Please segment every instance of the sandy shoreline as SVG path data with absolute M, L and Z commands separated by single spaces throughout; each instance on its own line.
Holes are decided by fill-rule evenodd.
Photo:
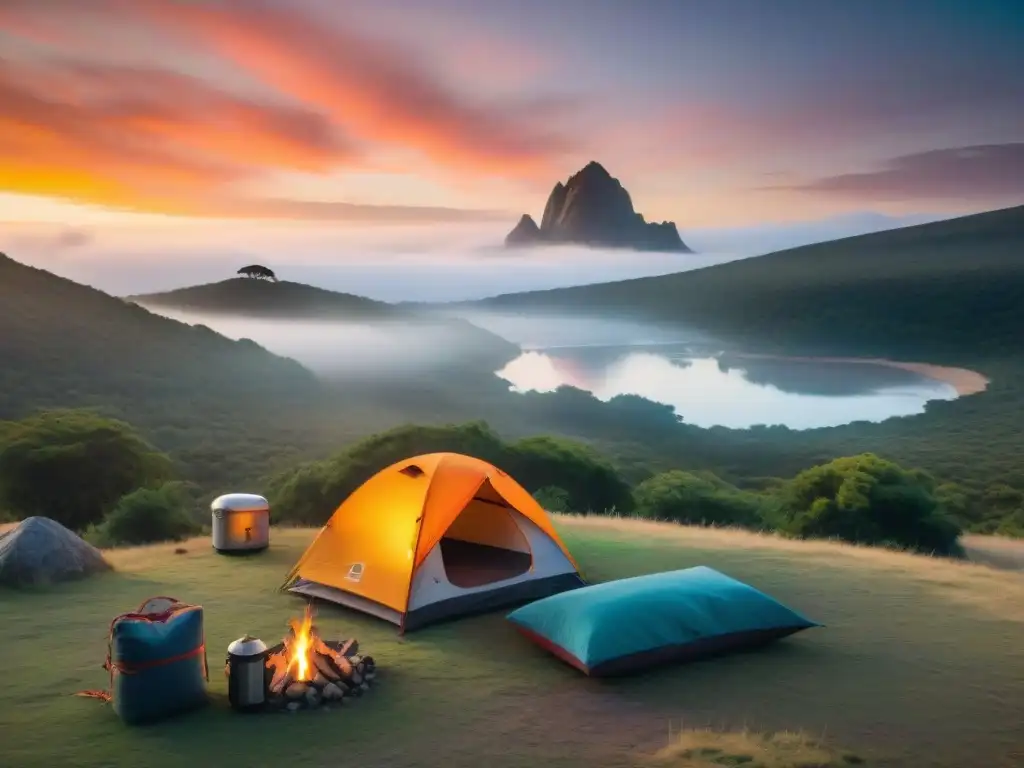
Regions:
M 936 365 L 927 363 L 894 361 L 882 358 L 820 357 L 790 356 L 750 353 L 729 353 L 737 358 L 760 359 L 800 362 L 814 362 L 877 365 L 906 370 L 948 384 L 954 388 L 959 396 L 967 396 L 986 391 L 990 380 L 978 372 L 967 369 Z

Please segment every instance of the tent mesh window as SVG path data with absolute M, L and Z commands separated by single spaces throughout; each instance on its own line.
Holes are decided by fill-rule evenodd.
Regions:
M 418 466 L 413 464 L 411 464 L 399 470 L 400 473 L 412 478 L 417 478 L 426 473 Z

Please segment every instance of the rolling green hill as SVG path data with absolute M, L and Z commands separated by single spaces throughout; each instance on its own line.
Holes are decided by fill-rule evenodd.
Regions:
M 308 398 L 319 390 L 315 377 L 296 362 L 270 353 L 249 340 L 232 341 L 203 326 L 192 326 L 162 317 L 143 308 L 37 268 L 28 267 L 0 254 L 0 353 L 5 364 L 6 385 L 0 391 L 0 416 L 16 410 L 19 393 L 31 391 L 41 406 L 74 392 L 86 399 L 92 395 L 113 396 L 123 395 L 127 381 L 135 391 L 161 397 L 179 395 L 193 404 L 202 400 L 204 392 L 227 392 L 240 399 L 272 397 L 290 399 Z
M 1024 337 L 1024 220 L 1023 206 L 812 245 L 711 267 L 665 276 L 493 297 L 473 304 L 495 310 L 541 310 L 609 317 L 614 315 L 688 326 L 714 334 L 724 341 L 768 351 L 892 357 L 964 364 L 1017 354 L 1020 339 Z
M 166 292 L 129 296 L 129 301 L 156 308 L 164 308 L 208 314 L 222 314 L 272 318 L 335 319 L 367 319 L 378 320 L 409 316 L 413 314 L 387 303 L 352 294 L 331 291 L 299 283 L 284 281 L 274 282 L 244 278 L 233 278 L 219 282 L 177 289 Z
M 272 354 L 250 340 L 232 341 L 203 326 L 192 326 L 154 314 L 144 308 L 0 255 L 0 420 L 19 418 L 40 408 L 94 407 L 139 425 L 165 449 L 181 449 L 175 454 L 190 468 L 190 479 L 202 481 L 217 467 L 230 466 L 245 476 L 266 456 L 268 436 L 279 446 L 299 441 L 300 432 L 291 416 L 278 418 L 280 412 L 302 413 L 323 400 L 324 388 L 314 375 L 296 362 Z

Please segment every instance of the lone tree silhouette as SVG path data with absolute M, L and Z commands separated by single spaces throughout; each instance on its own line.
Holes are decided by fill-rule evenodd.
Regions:
M 246 266 L 238 270 L 237 274 L 250 278 L 265 280 L 276 282 L 277 280 L 275 273 L 270 269 L 264 266 L 255 264 Z

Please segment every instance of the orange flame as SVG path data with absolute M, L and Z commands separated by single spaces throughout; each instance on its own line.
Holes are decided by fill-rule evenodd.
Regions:
M 294 638 L 286 642 L 288 657 L 288 669 L 293 679 L 298 681 L 307 682 L 312 679 L 311 668 L 311 655 L 313 648 L 313 615 L 311 607 L 307 605 L 301 620 L 292 618 L 289 622 Z

